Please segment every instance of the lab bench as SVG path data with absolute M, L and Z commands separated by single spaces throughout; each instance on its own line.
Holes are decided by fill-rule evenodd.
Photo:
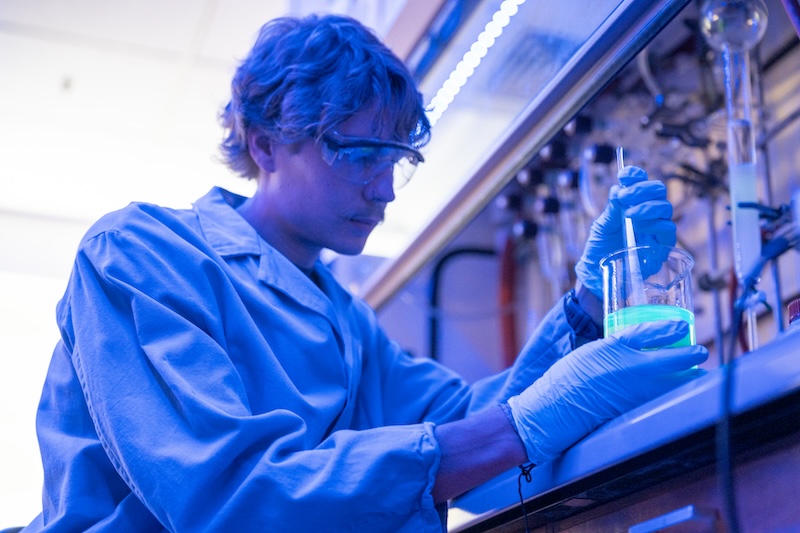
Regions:
M 531 469 L 529 482 L 522 478 L 521 486 L 530 532 L 618 532 L 639 533 L 693 531 L 726 532 L 725 507 L 717 460 L 717 432 L 723 400 L 724 370 L 718 367 L 699 378 L 604 425 L 553 462 Z M 800 531 L 800 344 L 800 332 L 795 331 L 735 360 L 728 371 L 730 450 L 736 510 L 742 532 L 787 533 Z M 516 468 L 451 501 L 448 526 L 449 532 L 507 532 L 526 531 L 518 486 L 520 470 Z

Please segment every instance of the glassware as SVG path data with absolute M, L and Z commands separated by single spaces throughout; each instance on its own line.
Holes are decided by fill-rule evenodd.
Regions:
M 617 251 L 603 258 L 600 263 L 604 282 L 604 336 L 607 337 L 629 326 L 656 320 L 684 320 L 690 324 L 690 333 L 671 347 L 696 345 L 695 320 L 692 294 L 691 273 L 694 261 L 690 254 L 681 249 L 659 245 L 647 245 Z M 642 285 L 637 288 L 632 279 L 631 264 L 633 260 L 640 273 Z
M 723 54 L 728 136 L 727 143 L 735 268 L 737 276 L 742 281 L 759 259 L 761 251 L 761 240 L 758 210 L 750 208 L 743 208 L 739 205 L 744 202 L 757 203 L 755 134 L 751 108 L 750 51 L 764 37 L 767 21 L 767 10 L 762 0 L 706 0 L 701 7 L 701 30 L 709 45 Z
M 750 51 L 764 36 L 767 23 L 767 8 L 762 0 L 705 0 L 700 7 L 700 28 L 708 44 L 722 53 L 726 96 L 727 124 L 727 144 L 734 261 L 734 268 L 740 284 L 745 280 L 759 261 L 761 254 L 761 233 L 758 210 L 743 204 L 757 203 L 755 132 L 751 109 Z M 756 319 L 755 310 L 751 305 L 746 311 L 748 344 L 751 351 L 757 347 Z

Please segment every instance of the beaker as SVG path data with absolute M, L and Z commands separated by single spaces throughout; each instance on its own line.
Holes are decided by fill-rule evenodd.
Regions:
M 692 256 L 683 249 L 660 245 L 645 245 L 620 250 L 604 257 L 600 262 L 604 283 L 604 336 L 608 337 L 629 326 L 657 320 L 683 320 L 689 324 L 689 334 L 668 347 L 696 345 L 695 321 L 692 292 L 691 273 L 694 263 Z M 636 276 L 636 265 L 642 278 L 638 281 L 633 278 L 632 273 Z

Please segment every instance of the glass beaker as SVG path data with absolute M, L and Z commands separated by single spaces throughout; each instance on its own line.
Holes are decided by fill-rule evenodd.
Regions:
M 656 320 L 683 320 L 689 323 L 690 330 L 686 337 L 669 346 L 672 347 L 696 345 L 695 322 L 691 281 L 691 273 L 694 263 L 692 256 L 684 250 L 673 247 L 658 245 L 646 245 L 620 250 L 604 257 L 600 263 L 602 269 L 604 284 L 604 336 L 607 337 L 629 326 Z

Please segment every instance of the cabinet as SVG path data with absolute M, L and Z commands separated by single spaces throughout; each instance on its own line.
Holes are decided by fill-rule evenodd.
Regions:
M 724 507 L 716 469 L 712 466 L 690 472 L 642 491 L 549 525 L 531 530 L 536 533 L 568 532 L 573 533 L 621 532 L 626 533 L 632 528 L 639 533 L 659 531 L 678 532 L 725 532 Z M 742 532 L 800 532 L 800 442 L 797 433 L 759 452 L 737 466 L 734 474 L 739 522 Z M 697 519 L 682 521 L 664 529 L 647 527 L 647 522 L 691 506 L 695 507 Z M 518 520 L 492 530 L 499 532 L 524 531 L 524 522 Z
M 533 533 L 570 532 L 616 532 L 649 533 L 653 531 L 682 532 L 726 532 L 724 503 L 717 468 L 717 434 L 724 374 L 719 368 L 700 379 L 610 423 L 566 452 L 558 461 L 533 469 L 531 483 L 522 487 L 530 528 Z M 731 447 L 738 516 L 742 533 L 800 533 L 800 345 L 800 334 L 793 333 L 735 361 L 731 373 L 734 379 L 730 411 Z M 507 533 L 526 531 L 517 489 L 517 472 L 511 472 L 453 501 L 450 531 Z M 664 529 L 640 525 L 692 505 L 698 518 Z M 471 518 L 457 520 L 461 511 Z

